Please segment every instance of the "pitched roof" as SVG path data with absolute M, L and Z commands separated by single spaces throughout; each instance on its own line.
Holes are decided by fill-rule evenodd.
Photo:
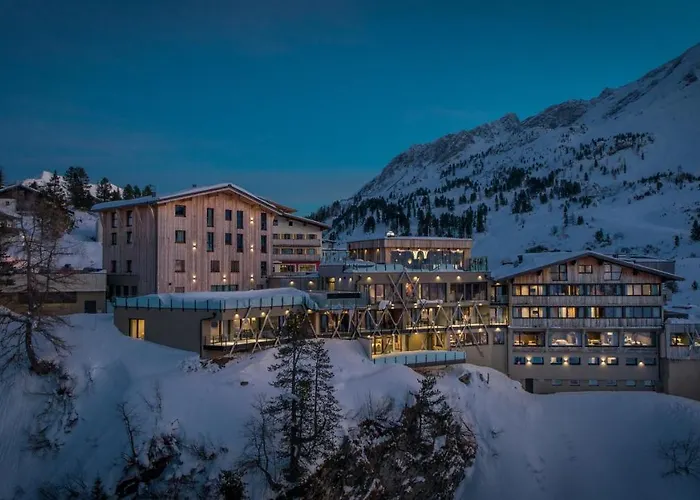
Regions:
M 41 193 L 42 192 L 37 189 L 30 186 L 19 183 L 15 183 L 0 188 L 0 194 L 11 190 L 17 188 L 23 189 L 34 192 L 34 193 L 41 194 Z
M 646 266 L 593 251 L 588 250 L 577 252 L 553 252 L 530 254 L 523 255 L 523 262 L 511 265 L 507 264 L 503 264 L 492 271 L 493 279 L 497 281 L 509 279 L 536 271 L 550 266 L 585 257 L 592 257 L 603 261 L 655 275 L 670 280 L 685 280 L 680 276 L 670 273 Z
M 317 226 L 323 229 L 330 229 L 331 227 L 330 225 L 317 221 L 307 218 L 295 215 L 288 213 L 281 213 L 280 216 L 290 219 L 295 220 L 309 224 Z

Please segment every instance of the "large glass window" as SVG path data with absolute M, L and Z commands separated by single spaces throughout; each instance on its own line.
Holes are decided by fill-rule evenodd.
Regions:
M 214 209 L 212 208 L 207 208 L 206 211 L 206 221 L 207 227 L 214 227 Z
M 545 336 L 544 332 L 515 332 L 513 335 L 513 346 L 534 347 L 541 347 L 545 345 Z
M 625 347 L 656 347 L 656 334 L 653 332 L 649 332 L 640 331 L 636 332 L 623 332 L 623 342 Z
M 446 296 L 446 285 L 439 283 L 424 283 L 419 285 L 419 298 L 426 300 L 445 300 Z
M 236 213 L 236 225 L 237 229 L 243 229 L 243 211 L 239 210 Z
M 129 319 L 129 335 L 130 337 L 143 340 L 145 337 L 145 319 Z
M 591 347 L 617 347 L 619 344 L 618 332 L 614 331 L 609 331 L 605 332 L 586 332 L 586 346 Z
M 542 296 L 546 295 L 546 287 L 543 285 L 514 285 L 513 290 L 513 294 L 516 296 Z
M 242 253 L 244 249 L 244 245 L 243 234 L 237 234 L 237 240 L 236 249 L 237 253 Z
M 551 267 L 550 270 L 551 281 L 567 281 L 568 278 L 567 273 L 567 264 L 560 264 Z
M 267 214 L 262 212 L 260 217 L 261 219 L 261 230 L 263 230 L 263 231 L 267 230 Z
M 207 232 L 207 241 L 206 248 L 207 252 L 213 252 L 214 250 L 214 233 L 212 232 Z
M 549 346 L 555 347 L 576 346 L 582 346 L 581 341 L 582 337 L 581 332 L 577 331 L 554 331 L 549 333 Z

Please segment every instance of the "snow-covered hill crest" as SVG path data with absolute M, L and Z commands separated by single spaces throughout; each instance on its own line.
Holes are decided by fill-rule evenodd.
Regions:
M 700 44 L 622 88 L 603 90 L 599 96 L 589 101 L 574 100 L 555 105 L 523 121 L 513 114 L 476 128 L 444 136 L 428 144 L 415 145 L 392 159 L 379 175 L 366 184 L 355 196 L 319 210 L 314 216 L 333 224 L 332 239 L 345 240 L 388 231 L 416 235 L 473 236 L 475 253 L 499 260 L 530 248 L 560 249 L 601 248 L 605 251 L 629 251 L 681 257 L 700 252 L 700 245 L 690 240 L 689 230 L 694 219 L 700 216 L 700 70 Z M 479 206 L 484 214 L 482 224 L 477 224 Z
M 44 170 L 38 178 L 31 178 L 23 180 L 22 184 L 26 186 L 35 186 L 40 187 L 46 185 L 51 180 L 53 173 Z M 97 197 L 98 184 L 92 182 L 89 186 L 89 192 L 93 197 Z M 109 184 L 111 191 L 115 191 L 121 194 L 124 190 L 120 187 L 111 183 Z M 58 175 L 62 185 L 65 186 L 66 182 L 64 176 Z

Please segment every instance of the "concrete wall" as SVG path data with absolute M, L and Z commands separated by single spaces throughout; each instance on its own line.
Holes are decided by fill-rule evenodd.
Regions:
M 156 310 L 116 308 L 114 312 L 114 324 L 125 335 L 129 336 L 129 319 L 145 319 L 145 340 L 167 346 L 192 352 L 197 354 L 201 354 L 201 341 L 202 321 L 209 320 L 217 313 L 202 311 Z
M 664 392 L 672 395 L 684 397 L 700 401 L 700 359 L 673 360 L 669 359 L 662 359 L 661 368 L 661 375 Z

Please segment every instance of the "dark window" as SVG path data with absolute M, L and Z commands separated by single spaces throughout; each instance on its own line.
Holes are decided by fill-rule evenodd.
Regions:
M 175 287 L 174 292 L 177 293 L 184 293 L 185 291 L 185 287 Z
M 228 209 L 226 209 L 225 212 L 225 220 L 228 221 L 232 221 L 232 210 Z
M 117 234 L 118 233 L 115 232 L 111 233 L 111 245 L 117 245 Z
M 221 272 L 220 271 L 220 261 L 218 260 L 214 260 L 210 261 L 210 272 L 215 273 Z
M 261 261 L 261 277 L 263 277 L 263 278 L 267 276 L 267 262 L 265 261 Z
M 225 233 L 225 245 L 232 245 L 232 233 Z
M 544 363 L 544 357 L 539 357 L 532 357 L 531 362 L 534 365 L 543 365 Z
M 237 260 L 233 260 L 231 261 L 230 272 L 235 273 L 239 273 L 240 271 L 240 262 Z
M 293 221 L 289 221 L 288 224 L 290 227 L 293 227 Z
M 135 285 L 133 286 L 131 286 L 131 294 L 132 296 L 136 296 L 138 291 L 138 287 Z
M 116 228 L 117 226 L 117 213 L 115 212 L 113 212 L 109 215 L 111 215 L 111 226 L 112 228 Z
M 128 244 L 132 244 L 133 242 L 133 234 L 131 231 L 127 231 L 126 234 L 126 243 Z
M 111 260 L 110 267 L 110 272 L 112 273 L 116 273 L 117 271 L 117 261 L 115 260 Z
M 604 264 L 604 280 L 620 280 L 622 270 L 621 266 L 612 264 Z
M 519 357 L 514 357 L 514 364 L 517 365 L 526 365 L 526 359 L 525 357 L 517 356 Z
M 637 358 L 629 358 L 629 357 L 625 359 L 625 365 L 629 366 L 633 366 L 637 365 Z
M 131 273 L 132 271 L 132 260 L 126 260 L 126 271 L 127 273 Z
M 643 363 L 644 361 L 644 365 L 649 366 L 655 366 L 656 364 L 656 358 L 644 358 Z
M 42 299 L 43 303 L 48 304 L 60 304 L 77 303 L 77 292 L 47 292 L 42 295 Z M 27 293 L 21 292 L 18 297 L 19 303 L 24 304 L 28 303 L 29 298 Z
M 569 360 L 569 364 L 572 365 L 580 365 L 581 361 L 580 357 L 570 357 Z
M 237 246 L 236 250 L 238 253 L 242 253 L 243 251 L 244 242 L 243 239 L 243 234 L 237 234 Z
M 185 271 L 185 260 L 175 260 L 175 267 L 174 272 L 179 273 L 184 273 Z
M 550 267 L 551 281 L 567 281 L 567 264 L 560 264 Z
M 237 219 L 236 220 L 236 225 L 237 229 L 243 229 L 243 211 L 239 210 L 238 210 L 236 214 Z
M 184 205 L 175 205 L 175 216 L 178 217 L 186 217 L 186 206 Z
M 275 226 L 278 226 L 278 219 L 274 218 L 273 220 L 273 224 L 271 225 Z
M 126 225 L 127 227 L 131 227 L 133 224 L 133 211 L 129 210 L 126 213 Z
M 303 240 L 305 235 L 303 233 L 301 234 L 296 234 L 295 237 L 296 240 Z
M 600 363 L 600 358 L 598 357 L 591 357 L 589 358 L 588 359 L 588 365 L 599 365 Z
M 265 213 L 261 213 L 261 230 L 265 231 L 266 229 L 267 231 L 267 214 Z
M 261 253 L 267 253 L 267 235 L 261 235 Z
M 186 231 L 184 230 L 175 230 L 175 243 L 186 243 Z
M 214 250 L 214 233 L 212 232 L 207 232 L 207 252 L 213 252 Z
M 585 265 L 579 264 L 578 267 L 578 273 L 581 274 L 592 274 L 593 270 L 593 266 L 591 265 Z
M 207 227 L 214 227 L 214 209 L 212 208 L 207 208 L 206 211 L 206 219 Z

